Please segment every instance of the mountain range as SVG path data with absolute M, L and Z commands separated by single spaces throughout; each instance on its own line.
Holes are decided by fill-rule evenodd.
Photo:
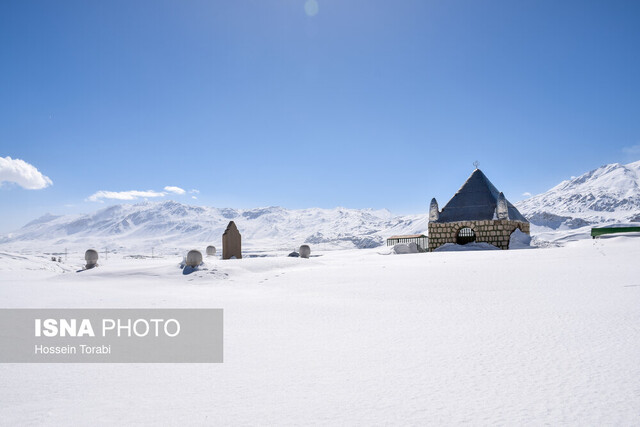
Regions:
M 149 253 L 153 247 L 158 252 L 181 252 L 192 247 L 220 246 L 221 236 L 229 221 L 233 220 L 242 234 L 244 249 L 256 252 L 271 250 L 291 250 L 306 242 L 315 249 L 368 248 L 383 245 L 387 237 L 396 234 L 426 234 L 428 221 L 427 203 L 423 214 L 396 216 L 385 210 L 335 208 L 331 209 L 314 208 L 293 210 L 277 207 L 242 209 L 191 206 L 171 201 L 113 205 L 89 214 L 59 216 L 47 214 L 27 224 L 16 232 L 0 237 L 0 245 L 10 249 L 45 248 L 52 251 L 91 246 L 98 248 L 123 249 Z M 603 223 L 640 221 L 640 161 L 624 165 L 617 163 L 606 165 L 561 183 L 546 192 L 514 204 L 525 217 L 542 230 L 565 230 Z
M 546 192 L 514 204 L 526 218 L 534 225 L 551 229 L 573 229 L 591 225 L 615 222 L 619 223 L 640 222 L 640 161 L 624 165 L 617 163 L 605 165 L 581 175 L 562 182 Z
M 244 210 L 238 209 L 190 206 L 173 201 L 113 205 L 90 214 L 58 216 L 47 214 L 27 224 L 16 232 L 0 238 L 0 244 L 23 249 L 31 243 L 60 250 L 69 247 L 125 248 L 148 252 L 153 248 L 166 252 L 181 251 L 185 249 L 213 244 L 220 248 L 222 234 L 230 220 L 234 220 L 242 235 L 244 249 L 257 251 L 264 250 L 291 250 L 305 243 L 317 249 L 366 248 L 381 246 L 389 235 L 401 233 L 423 233 L 427 231 L 428 215 L 394 216 L 387 210 L 355 209 L 338 208 L 332 209 L 316 208 L 293 210 L 277 207 L 269 207 Z

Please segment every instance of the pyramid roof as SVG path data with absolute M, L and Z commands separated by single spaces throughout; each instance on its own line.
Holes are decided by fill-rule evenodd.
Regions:
M 444 207 L 440 213 L 437 222 L 453 222 L 471 220 L 490 220 L 494 219 L 494 215 L 500 193 L 480 169 L 475 169 L 474 171 L 453 197 Z M 508 211 L 510 220 L 514 220 L 528 222 L 524 216 L 507 200 Z

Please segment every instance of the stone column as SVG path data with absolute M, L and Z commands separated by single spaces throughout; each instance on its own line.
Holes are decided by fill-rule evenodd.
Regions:
M 230 259 L 233 257 L 240 259 L 242 258 L 241 249 L 241 236 L 234 222 L 235 221 L 230 221 L 222 237 L 222 258 L 225 260 Z

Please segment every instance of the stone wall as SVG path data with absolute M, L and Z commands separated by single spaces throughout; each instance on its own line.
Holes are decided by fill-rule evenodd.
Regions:
M 446 243 L 456 243 L 457 234 L 460 228 L 469 227 L 474 231 L 476 236 L 476 242 L 486 242 L 502 249 L 508 249 L 510 235 L 517 227 L 526 234 L 530 234 L 530 223 L 512 220 L 483 220 L 481 221 L 466 221 L 445 223 L 429 222 L 428 227 L 429 251 L 432 251 L 438 247 Z

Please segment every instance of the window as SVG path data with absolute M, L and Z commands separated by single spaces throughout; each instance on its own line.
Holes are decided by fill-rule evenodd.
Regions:
M 456 240 L 457 244 L 463 245 L 471 242 L 475 242 L 476 238 L 475 232 L 470 228 L 466 227 L 459 229 Z

